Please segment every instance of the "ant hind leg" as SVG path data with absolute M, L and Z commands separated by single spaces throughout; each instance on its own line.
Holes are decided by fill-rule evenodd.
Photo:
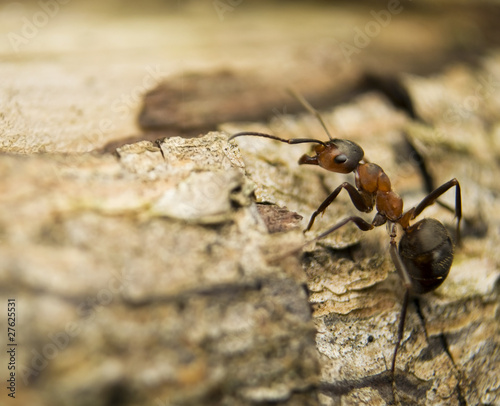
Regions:
M 392 385 L 393 396 L 397 404 L 395 372 L 396 360 L 398 352 L 403 336 L 408 305 L 409 304 L 410 290 L 406 289 L 402 307 L 401 310 L 399 323 L 398 328 L 397 340 L 393 355 L 391 367 L 391 371 Z
M 460 185 L 457 179 L 454 178 L 446 182 L 427 195 L 413 210 L 411 217 L 411 219 L 415 219 L 418 215 L 422 213 L 424 209 L 430 206 L 436 202 L 438 198 L 446 192 L 453 187 L 456 187 L 455 202 L 455 207 L 454 212 L 457 219 L 456 234 L 458 245 L 460 242 L 460 224 L 462 216 L 462 209 L 461 190 Z

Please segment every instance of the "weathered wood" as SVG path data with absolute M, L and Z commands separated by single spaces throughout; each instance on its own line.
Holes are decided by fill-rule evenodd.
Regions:
M 498 378 L 500 325 L 496 319 L 499 303 L 497 288 L 499 258 L 497 254 L 499 214 L 498 201 L 487 198 L 499 188 L 494 180 L 499 152 L 496 136 L 477 124 L 481 122 L 497 123 L 499 58 L 489 58 L 480 70 L 457 66 L 432 79 L 407 77 L 406 85 L 413 97 L 417 112 L 427 124 L 406 120 L 376 95 L 366 96 L 323 116 L 337 135 L 336 124 L 341 122 L 340 113 L 348 121 L 349 113 L 357 112 L 361 116 L 358 121 L 345 124 L 342 134 L 361 144 L 370 160 L 382 165 L 393 181 L 393 186 L 404 196 L 407 209 L 424 197 L 424 181 L 420 178 L 418 161 L 403 153 L 404 133 L 408 134 L 426 160 L 438 185 L 456 176 L 462 184 L 464 210 L 463 245 L 456 249 L 454 264 L 447 280 L 436 292 L 422 296 L 419 300 L 423 317 L 420 321 L 414 303 L 410 304 L 403 340 L 396 366 L 396 401 L 393 394 L 390 369 L 397 333 L 397 327 L 403 291 L 387 252 L 388 237 L 383 229 L 361 236 L 354 226 L 347 226 L 321 242 L 328 249 L 318 248 L 304 255 L 303 266 L 308 278 L 309 300 L 312 304 L 318 333 L 316 339 L 322 371 L 321 404 L 391 404 L 398 401 L 404 404 L 494 404 L 499 402 Z M 256 190 L 257 200 L 283 203 L 283 191 L 293 191 L 292 201 L 299 206 L 305 200 L 314 207 L 294 207 L 288 200 L 287 205 L 308 219 L 307 214 L 326 197 L 326 192 L 308 181 L 309 189 L 299 181 L 287 186 L 281 168 L 289 167 L 298 179 L 316 171 L 312 168 L 293 168 L 292 163 L 302 152 L 300 147 L 249 137 L 236 140 L 245 154 L 248 175 L 261 187 Z M 314 228 L 316 233 L 355 211 L 348 198 L 341 195 Z M 423 216 L 433 216 L 453 227 L 453 216 L 436 205 L 426 210 Z M 338 175 L 323 174 L 325 180 L 331 178 L 327 191 L 341 182 Z M 269 177 L 262 176 L 260 158 L 274 164 L 267 170 Z M 320 125 L 301 134 L 323 138 Z M 286 129 L 270 124 L 269 132 L 285 137 Z M 295 136 L 304 123 L 300 120 L 290 125 L 290 134 Z M 451 193 L 443 198 L 451 204 L 454 198 Z M 240 125 L 238 131 L 249 129 Z
M 168 138 L 158 146 L 147 141 L 119 148 L 117 158 L 108 155 L 1 157 L 2 184 L 1 243 L 2 298 L 15 297 L 20 306 L 20 345 L 27 350 L 19 354 L 19 390 L 33 405 L 98 402 L 105 404 L 125 397 L 132 404 L 246 404 L 276 401 L 288 404 L 393 403 L 389 368 L 394 347 L 402 289 L 387 252 L 387 234 L 382 228 L 365 235 L 353 227 L 342 229 L 310 248 L 302 260 L 303 274 L 294 258 L 281 256 L 304 241 L 300 230 L 270 234 L 253 201 L 287 207 L 303 216 L 302 225 L 328 192 L 347 177 L 296 165 L 297 159 L 308 147 L 249 137 L 228 144 L 227 134 L 211 133 L 196 139 Z M 335 134 L 343 122 L 343 135 L 360 142 L 371 161 L 381 163 L 409 207 L 424 195 L 415 162 L 400 159 L 403 130 L 415 138 L 439 183 L 455 176 L 462 182 L 465 220 L 463 245 L 457 251 L 450 276 L 438 291 L 420 299 L 428 338 L 412 305 L 397 364 L 397 393 L 403 403 L 497 403 L 498 335 L 498 275 L 498 201 L 494 199 L 497 150 L 496 135 L 476 127 L 478 122 L 496 123 L 497 88 L 494 81 L 486 99 L 457 123 L 448 122 L 447 108 L 456 105 L 455 94 L 469 95 L 483 76 L 498 78 L 498 60 L 491 57 L 483 70 L 454 69 L 434 79 L 415 78 L 407 79 L 419 112 L 432 127 L 413 122 L 373 92 L 323 115 Z M 323 138 L 321 126 L 307 114 L 268 124 L 224 125 L 228 131 L 256 128 L 283 136 L 299 133 Z M 312 236 L 355 210 L 346 196 L 340 196 L 315 225 Z M 436 94 L 445 110 L 440 114 L 422 104 L 418 91 L 428 86 L 427 101 Z M 452 225 L 452 214 L 435 206 L 425 212 Z M 431 91 L 447 80 L 458 83 L 444 94 Z M 313 306 L 314 330 L 307 301 Z M 477 227 L 483 217 L 488 227 Z M 309 297 L 301 287 L 307 281 Z M 469 127 L 469 136 L 459 136 Z
M 146 141 L 119 149 L 119 160 L 106 156 L 43 156 L 26 158 L 1 156 L 0 167 L 3 184 L 0 221 L 3 236 L 0 257 L 1 299 L 15 298 L 18 304 L 18 396 L 31 404 L 110 404 L 119 400 L 131 404 L 151 405 L 176 404 L 251 404 L 285 400 L 291 404 L 314 404 L 319 371 L 314 342 L 314 331 L 302 275 L 293 257 L 286 268 L 268 265 L 260 253 L 261 245 L 271 249 L 277 242 L 268 236 L 265 227 L 249 197 L 252 190 L 246 184 L 238 151 L 227 143 L 227 136 L 212 132 L 203 138 L 190 141 L 177 138 L 162 146 L 168 159 L 164 160 L 158 148 Z M 6 332 L 4 317 L 0 323 Z
M 220 20 L 210 1 L 208 14 L 195 10 L 163 18 L 142 19 L 113 12 L 114 31 L 110 34 L 108 19 L 96 18 L 96 46 L 87 48 L 88 21 L 72 32 L 79 6 L 64 10 L 17 54 L 2 43 L 0 98 L 1 151 L 0 160 L 0 302 L 15 298 L 18 305 L 17 403 L 35 405 L 229 405 L 284 404 L 289 405 L 394 404 L 393 390 L 389 373 L 403 291 L 387 251 L 387 234 L 383 227 L 367 234 L 348 226 L 297 255 L 289 252 L 355 210 L 342 193 L 304 238 L 302 231 L 311 213 L 334 187 L 351 178 L 295 163 L 309 147 L 247 137 L 228 143 L 228 133 L 255 129 L 286 137 L 326 137 L 316 119 L 307 114 L 289 115 L 297 107 L 282 89 L 291 84 L 321 109 L 334 136 L 352 139 L 362 145 L 368 158 L 384 167 L 408 209 L 425 195 L 417 158 L 423 156 L 438 185 L 456 176 L 462 183 L 465 219 L 463 245 L 457 249 L 451 273 L 441 288 L 421 298 L 422 322 L 412 302 L 397 363 L 396 393 L 402 404 L 500 404 L 500 330 L 498 321 L 499 237 L 498 165 L 500 153 L 498 33 L 496 7 L 453 5 L 453 19 L 449 8 L 406 4 L 387 26 L 347 60 L 341 44 L 353 44 L 354 37 L 387 8 L 387 2 L 356 6 L 303 7 L 284 12 L 282 5 L 270 7 L 262 14 L 244 1 Z M 362 79 L 371 71 L 402 79 L 423 122 L 415 122 Z M 171 117 L 161 108 L 153 113 L 161 128 L 145 132 L 133 124 L 142 107 L 142 96 L 160 83 L 173 94 L 161 94 Z M 19 31 L 12 9 L 1 8 L 2 30 Z M 425 212 L 453 228 L 453 215 L 436 205 Z M 230 92 L 210 83 L 222 71 L 230 72 Z M 67 154 L 101 149 L 115 139 L 116 154 Z M 0 380 L 7 382 L 6 352 L 0 359 Z M 204 137 L 189 139 L 164 137 L 198 133 Z M 59 49 L 61 37 L 76 48 Z M 404 136 L 410 137 L 418 154 L 409 149 Z M 491 50 L 490 57 L 478 57 L 477 51 Z M 6 331 L 6 316 L 0 317 L 0 330 Z M 173 37 L 187 42 L 175 48 Z M 40 10 L 36 3 L 26 18 Z M 206 133 L 213 126 L 225 131 Z

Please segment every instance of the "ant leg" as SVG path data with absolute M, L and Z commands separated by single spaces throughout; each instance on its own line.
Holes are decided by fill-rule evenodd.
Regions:
M 272 257 L 273 261 L 279 260 L 288 256 L 296 253 L 303 250 L 306 246 L 323 238 L 344 226 L 345 225 L 350 222 L 353 222 L 360 230 L 364 231 L 368 231 L 374 228 L 378 223 L 374 224 L 369 223 L 360 217 L 352 216 L 341 221 L 315 238 L 310 240 L 303 244 L 282 254 Z M 379 219 L 375 216 L 374 223 Z
M 460 185 L 457 179 L 454 178 L 440 186 L 433 191 L 424 198 L 413 210 L 411 217 L 411 219 L 415 219 L 424 209 L 433 204 L 434 204 L 439 197 L 454 186 L 456 187 L 455 204 L 455 215 L 457 219 L 456 234 L 458 244 L 460 241 L 460 223 L 462 216 L 462 209 L 461 190 Z
M 445 335 L 441 332 L 439 336 L 442 345 L 455 370 L 457 378 L 457 382 L 456 389 L 459 402 L 459 406 L 467 406 L 467 401 L 466 401 L 462 392 L 461 385 L 463 382 L 463 375 L 460 369 L 455 362 L 449 348 L 449 345 Z
M 375 226 L 372 224 L 367 222 L 360 217 L 355 216 L 351 216 L 341 221 L 312 240 L 306 243 L 306 245 L 312 242 L 317 241 L 323 238 L 337 230 L 345 225 L 350 222 L 353 222 L 359 229 L 363 231 L 367 231 L 372 230 Z
M 165 139 L 157 139 L 156 138 L 155 143 L 159 149 L 164 160 L 165 160 L 165 156 L 163 151 L 161 147 L 162 141 Z
M 422 177 L 425 188 L 426 193 L 429 194 L 434 191 L 435 187 L 433 178 L 427 166 L 424 158 L 420 152 L 418 151 L 410 137 L 406 132 L 403 135 L 406 142 L 410 149 L 410 156 L 414 162 L 415 161 L 418 168 Z M 455 212 L 454 208 L 447 204 L 437 199 L 436 203 L 450 212 Z
M 317 143 L 323 145 L 327 145 L 322 141 L 308 138 L 304 138 L 284 139 L 273 135 L 257 132 L 242 132 L 231 135 L 227 140 L 230 141 L 237 137 L 244 136 L 256 136 L 271 139 L 290 144 L 311 143 Z
M 373 206 L 369 204 L 363 195 L 352 185 L 347 182 L 345 182 L 337 187 L 321 204 L 315 211 L 311 216 L 310 220 L 307 227 L 304 231 L 305 232 L 309 231 L 314 223 L 315 219 L 319 214 L 323 213 L 326 209 L 335 199 L 342 189 L 344 189 L 348 192 L 352 202 L 356 208 L 358 210 L 362 212 L 368 212 L 372 210 Z
M 395 240 L 391 238 L 390 250 L 390 254 L 393 262 L 406 290 L 409 291 L 412 286 L 412 282 L 410 277 L 403 263 L 398 251 Z
M 392 386 L 394 399 L 396 399 L 395 367 L 397 355 L 401 342 L 403 336 L 406 316 L 412 283 L 410 276 L 399 254 L 396 241 L 397 231 L 396 224 L 393 224 L 390 233 L 390 252 L 392 260 L 400 277 L 402 279 L 405 290 L 405 294 L 401 311 L 398 329 L 397 342 L 394 350 L 391 368 Z
M 396 397 L 396 392 L 395 371 L 396 359 L 399 348 L 403 337 L 405 322 L 409 300 L 410 290 L 406 289 L 402 307 L 400 317 L 398 329 L 397 342 L 394 350 L 392 363 L 391 370 L 392 381 L 393 391 L 393 396 Z
M 461 387 L 463 380 L 462 374 L 453 357 L 450 351 L 448 342 L 444 333 L 442 331 L 438 336 L 441 345 L 452 365 L 457 378 L 457 382 L 456 389 L 459 402 L 459 406 L 466 406 L 467 404 L 463 395 Z M 415 307 L 425 334 L 428 345 L 430 345 L 424 316 L 422 312 L 421 304 L 420 300 L 417 296 L 414 300 Z

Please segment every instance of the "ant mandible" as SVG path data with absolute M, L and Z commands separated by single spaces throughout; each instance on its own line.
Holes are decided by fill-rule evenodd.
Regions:
M 390 179 L 379 165 L 364 160 L 364 150 L 351 140 L 332 138 L 320 114 L 300 94 L 290 91 L 310 113 L 317 117 L 329 138 L 326 142 L 317 139 L 305 138 L 284 139 L 273 135 L 257 132 L 242 132 L 232 135 L 229 140 L 242 136 L 255 136 L 267 138 L 290 144 L 314 143 L 318 145 L 314 148 L 315 156 L 304 155 L 298 160 L 298 164 L 317 165 L 329 171 L 347 174 L 353 172 L 355 176 L 355 185 L 345 182 L 336 188 L 320 205 L 313 213 L 304 232 L 311 230 L 317 216 L 325 211 L 343 189 L 347 191 L 352 202 L 358 211 L 369 213 L 375 208 L 377 212 L 371 223 L 358 216 L 351 216 L 339 222 L 306 244 L 319 240 L 349 223 L 354 223 L 361 231 L 368 231 L 387 223 L 390 237 L 390 255 L 405 288 L 405 293 L 399 321 L 397 340 L 392 359 L 391 370 L 393 389 L 395 384 L 395 370 L 397 353 L 403 336 L 406 314 L 410 296 L 423 294 L 434 290 L 443 283 L 448 274 L 452 264 L 454 252 L 453 242 L 446 228 L 437 219 L 425 218 L 413 224 L 409 224 L 428 207 L 436 202 L 439 197 L 453 187 L 456 187 L 455 204 L 455 215 L 457 219 L 456 232 L 456 242 L 460 242 L 460 223 L 462 215 L 461 192 L 459 181 L 454 178 L 443 184 L 427 195 L 419 204 L 403 213 L 403 199 L 392 190 Z M 398 246 L 396 241 L 398 224 L 403 232 Z

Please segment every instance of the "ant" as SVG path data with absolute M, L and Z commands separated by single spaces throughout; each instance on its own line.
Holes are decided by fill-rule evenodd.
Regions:
M 302 246 L 321 239 L 349 223 L 354 223 L 361 231 L 368 231 L 387 223 L 390 240 L 390 255 L 403 284 L 405 291 L 398 327 L 397 340 L 392 359 L 391 372 L 393 391 L 395 396 L 395 371 L 397 355 L 403 335 L 407 310 L 410 297 L 433 291 L 444 282 L 452 265 L 454 253 L 454 245 L 451 237 L 444 225 L 436 219 L 426 218 L 411 224 L 425 209 L 436 202 L 438 198 L 450 189 L 455 187 L 456 243 L 460 244 L 460 223 L 462 216 L 461 189 L 458 180 L 454 178 L 438 187 L 428 194 L 419 204 L 404 212 L 402 198 L 392 190 L 390 179 L 381 167 L 364 159 L 364 151 L 359 145 L 350 140 L 333 138 L 329 132 L 320 114 L 301 96 L 297 93 L 290 91 L 306 109 L 318 119 L 330 139 L 326 142 L 310 138 L 283 139 L 273 135 L 257 132 L 242 132 L 232 135 L 229 140 L 244 136 L 254 136 L 268 138 L 290 144 L 315 143 L 315 156 L 304 155 L 298 160 L 299 165 L 317 165 L 329 171 L 346 174 L 353 172 L 355 176 L 355 185 L 345 182 L 336 188 L 320 205 L 313 213 L 304 232 L 309 231 L 318 215 L 323 213 L 344 188 L 358 211 L 368 213 L 375 208 L 376 213 L 372 221 L 368 222 L 358 216 L 347 217 Z M 398 245 L 396 241 L 398 228 L 403 232 Z

